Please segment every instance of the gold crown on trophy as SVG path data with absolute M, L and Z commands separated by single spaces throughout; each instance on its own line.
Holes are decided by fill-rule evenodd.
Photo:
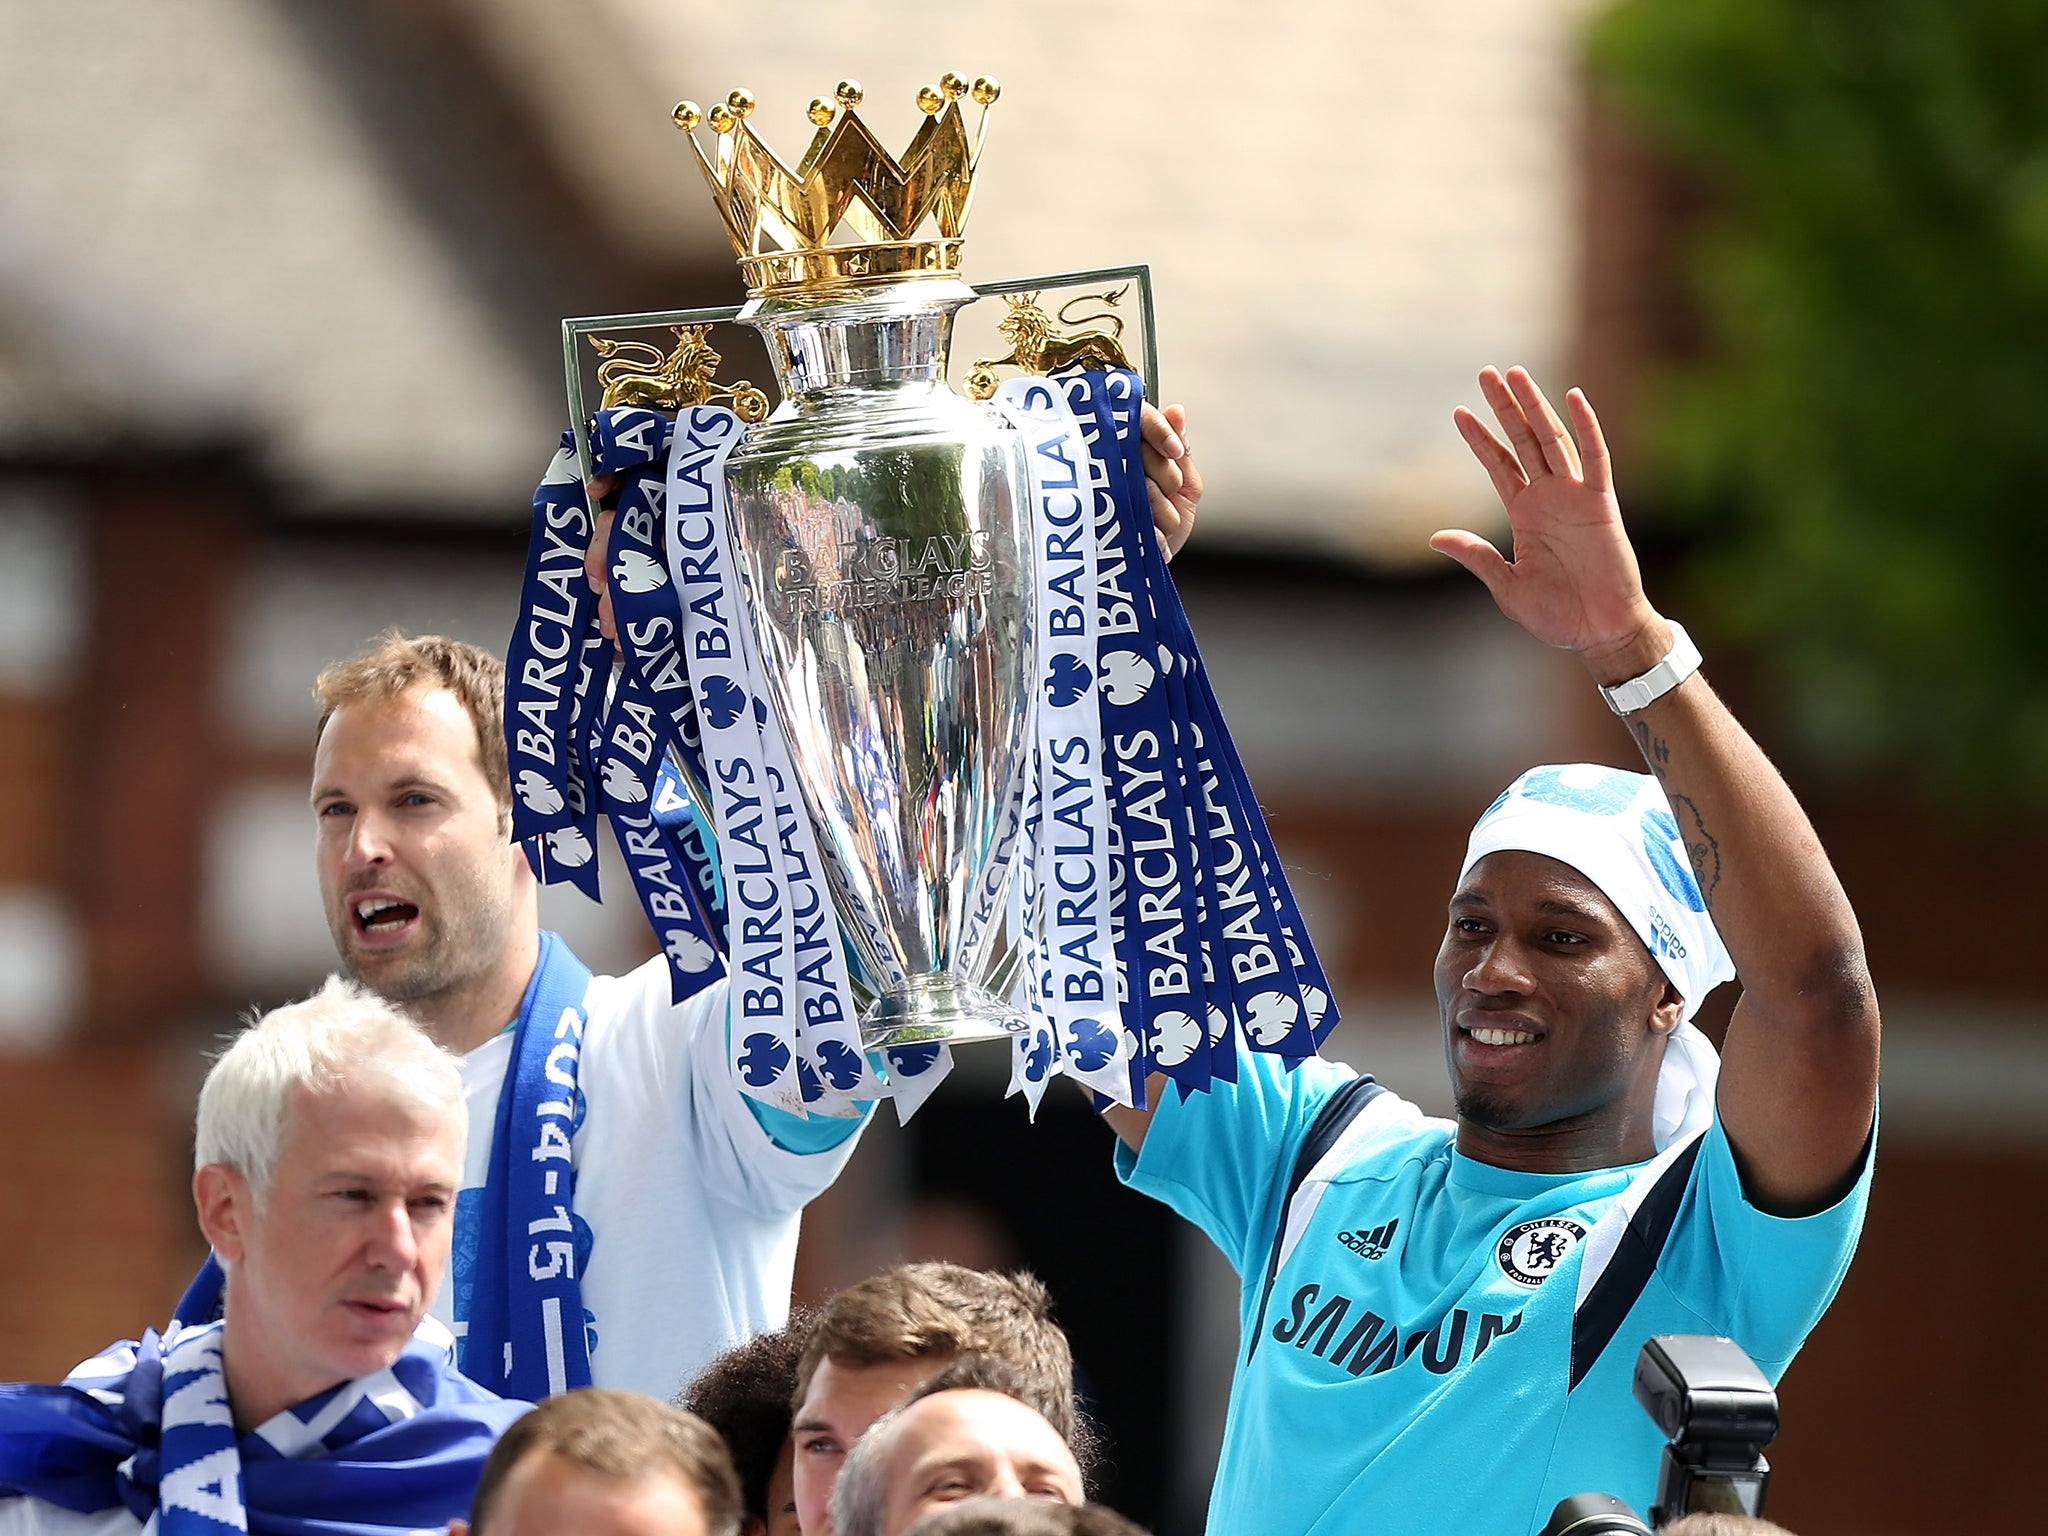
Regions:
M 811 293 L 910 277 L 959 277 L 959 249 L 989 108 L 1001 92 L 997 82 L 983 75 L 972 82 L 950 71 L 916 95 L 924 119 L 900 161 L 889 153 L 853 109 L 864 99 L 858 82 L 841 80 L 832 99 L 814 98 L 807 113 L 817 130 L 800 164 L 792 171 L 754 132 L 747 122 L 756 105 L 752 93 L 740 88 L 705 113 L 688 100 L 675 107 L 673 120 L 686 134 L 709 183 L 753 294 Z M 970 96 L 983 110 L 970 137 L 960 102 Z M 707 156 L 694 131 L 702 121 L 715 132 L 715 158 Z

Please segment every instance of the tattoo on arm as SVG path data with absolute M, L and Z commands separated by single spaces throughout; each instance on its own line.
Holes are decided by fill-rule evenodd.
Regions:
M 1679 824 L 1680 835 L 1704 897 L 1711 901 L 1721 877 L 1721 859 L 1717 840 L 1707 829 L 1694 801 L 1684 794 L 1670 794 L 1669 799 Z M 1666 741 L 1654 735 L 1646 722 L 1638 720 L 1629 723 L 1647 765 L 1660 783 L 1667 783 L 1670 748 Z
M 1630 729 L 1647 764 L 1660 783 L 1666 780 L 1670 751 L 1666 742 L 1652 734 L 1646 722 L 1638 720 L 1630 723 Z
M 1680 834 L 1704 897 L 1711 901 L 1721 876 L 1721 860 L 1717 840 L 1706 828 L 1698 808 L 1691 798 L 1682 794 L 1670 796 L 1673 810 L 1679 822 Z

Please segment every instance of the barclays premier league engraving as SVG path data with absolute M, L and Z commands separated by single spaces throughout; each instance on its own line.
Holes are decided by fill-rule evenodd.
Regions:
M 1010 1038 L 1013 1087 L 1035 1106 L 1050 1076 L 1070 1073 L 1109 1099 L 1138 1104 L 1154 1071 L 1194 1089 L 1233 1076 L 1240 1047 L 1306 1059 L 1335 1019 L 1328 991 L 1155 543 L 1139 450 L 1140 382 L 1124 362 L 1119 288 L 1041 309 L 1035 281 L 1003 286 L 1005 355 L 974 360 L 967 398 L 946 382 L 955 315 L 979 296 L 961 277 L 962 236 L 995 82 L 950 74 L 917 94 L 924 121 L 899 159 L 864 125 L 854 82 L 809 105 L 814 136 L 793 167 L 754 134 L 752 95 L 675 109 L 740 258 L 750 299 L 733 317 L 765 339 L 781 403 L 745 380 L 721 386 L 704 312 L 613 318 L 617 327 L 668 325 L 673 346 L 598 337 L 596 321 L 565 321 L 573 413 L 582 411 L 577 339 L 598 351 L 602 406 L 565 447 L 537 495 L 525 608 L 508 657 L 507 737 L 522 778 L 514 825 L 543 877 L 594 887 L 595 861 L 581 852 L 595 810 L 608 812 L 681 996 L 724 978 L 733 1071 L 747 1093 L 794 1112 L 844 1113 L 852 1101 L 893 1093 L 906 1114 L 944 1075 L 953 1043 Z M 565 580 L 598 533 L 573 452 L 588 438 L 587 467 L 619 484 L 605 555 L 622 661 L 613 680 L 585 662 L 598 617 Z

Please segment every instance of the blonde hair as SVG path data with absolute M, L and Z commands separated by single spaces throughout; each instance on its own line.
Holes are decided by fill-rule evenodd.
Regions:
M 501 808 L 511 807 L 511 786 L 503 720 L 505 669 L 500 659 L 479 647 L 442 635 L 408 637 L 393 629 L 382 634 L 362 654 L 326 667 L 317 677 L 312 690 L 321 710 L 315 737 L 316 744 L 334 713 L 344 705 L 384 703 L 419 687 L 445 689 L 458 699 L 473 723 L 481 765 Z
M 195 1168 L 221 1164 L 242 1175 L 260 1205 L 267 1195 L 281 1150 L 287 1104 L 295 1089 L 311 1094 L 338 1092 L 373 1083 L 432 1114 L 450 1117 L 466 1141 L 467 1117 L 458 1062 L 397 1007 L 354 983 L 333 975 L 306 1000 L 274 1009 L 243 1030 L 214 1063 L 200 1091 L 195 1127 Z

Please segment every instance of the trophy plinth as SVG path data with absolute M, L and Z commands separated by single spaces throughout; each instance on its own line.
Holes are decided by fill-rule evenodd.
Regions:
M 929 973 L 911 978 L 901 988 L 885 993 L 861 1017 L 862 1032 L 870 1050 L 923 1044 L 952 1044 L 1009 1037 L 1028 1029 L 1028 1019 L 981 984 L 947 973 Z
M 1025 1024 L 987 985 L 1001 958 L 1002 908 L 977 916 L 998 843 L 1026 756 L 1034 662 L 1026 468 L 1021 438 L 994 412 L 956 395 L 944 382 L 953 311 L 975 296 L 957 280 L 915 277 L 791 299 L 759 298 L 740 317 L 765 335 L 784 401 L 733 453 L 725 468 L 730 514 L 769 701 L 784 734 L 827 875 L 873 1002 L 861 1020 L 867 1047 L 1002 1037 Z

